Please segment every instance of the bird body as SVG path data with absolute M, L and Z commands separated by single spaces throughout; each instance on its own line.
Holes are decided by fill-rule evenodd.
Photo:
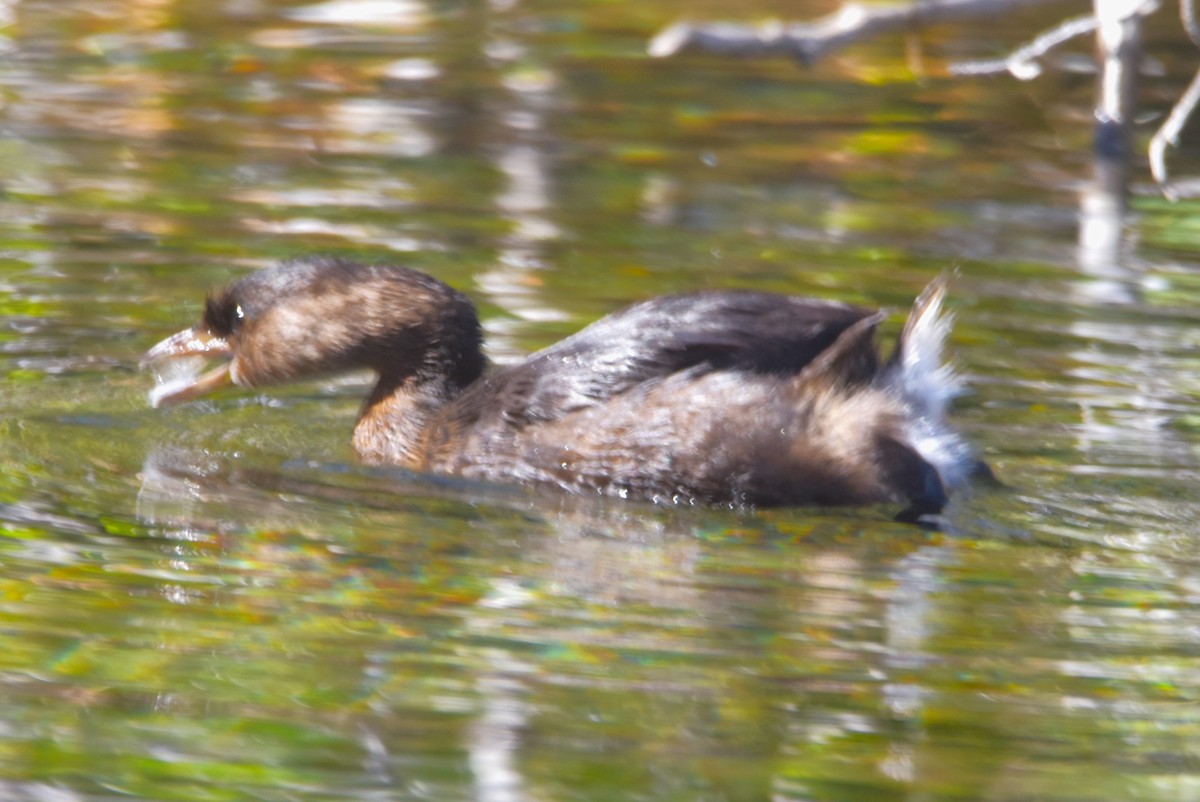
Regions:
M 564 490 L 674 503 L 753 505 L 904 503 L 906 519 L 936 512 L 971 475 L 986 470 L 946 420 L 947 405 L 958 391 L 958 380 L 940 361 L 950 322 L 940 309 L 946 287 L 939 279 L 918 298 L 889 360 L 881 360 L 873 335 L 884 314 L 835 302 L 743 291 L 713 291 L 661 297 L 634 304 L 511 366 L 487 369 L 478 319 L 468 298 L 427 274 L 401 267 L 308 257 L 251 274 L 209 298 L 202 323 L 163 341 L 146 355 L 149 362 L 196 355 L 229 360 L 215 371 L 157 390 L 156 403 L 176 403 L 228 384 L 256 387 L 354 368 L 370 368 L 379 375 L 354 431 L 354 448 L 365 462 L 485 480 L 555 486 Z

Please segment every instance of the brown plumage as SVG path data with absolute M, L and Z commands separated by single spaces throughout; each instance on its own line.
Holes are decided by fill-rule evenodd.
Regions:
M 938 315 L 944 287 L 936 281 L 917 301 L 890 360 L 880 361 L 873 336 L 883 314 L 839 303 L 753 292 L 705 292 L 657 298 L 621 310 L 515 365 L 486 370 L 479 322 L 468 298 L 432 277 L 404 267 L 360 264 L 331 258 L 306 258 L 251 274 L 209 298 L 201 324 L 165 340 L 147 353 L 147 362 L 196 355 L 229 360 L 212 372 L 155 390 L 154 404 L 180 402 L 231 383 L 251 388 L 354 368 L 370 368 L 379 375 L 354 432 L 354 447 L 365 462 L 495 481 L 527 483 L 662 502 L 743 505 L 906 503 L 903 519 L 938 512 L 952 489 L 983 468 L 944 420 L 945 407 L 958 386 L 939 360 L 949 323 Z

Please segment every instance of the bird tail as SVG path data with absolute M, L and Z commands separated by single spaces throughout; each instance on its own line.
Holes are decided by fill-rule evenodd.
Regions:
M 915 301 L 883 374 L 885 385 L 898 394 L 910 411 L 905 426 L 909 441 L 925 460 L 934 466 L 946 487 L 951 489 L 965 484 L 977 465 L 965 440 L 949 426 L 946 415 L 950 403 L 963 392 L 963 382 L 955 370 L 944 362 L 943 351 L 952 327 L 953 317 L 942 309 L 950 278 L 944 274 L 929 284 Z

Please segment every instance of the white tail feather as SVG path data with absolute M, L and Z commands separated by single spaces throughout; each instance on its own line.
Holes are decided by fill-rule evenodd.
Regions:
M 947 281 L 942 277 L 933 282 L 916 301 L 902 332 L 886 379 L 911 410 L 904 428 L 911 444 L 936 470 L 947 488 L 952 489 L 965 483 L 976 463 L 968 445 L 945 419 L 950 402 L 963 392 L 963 384 L 957 373 L 943 361 L 943 352 L 954 318 L 941 310 Z

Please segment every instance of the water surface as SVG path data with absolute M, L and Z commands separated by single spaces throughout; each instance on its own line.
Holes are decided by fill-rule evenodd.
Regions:
M 947 59 L 997 55 L 1054 20 L 1053 10 L 860 45 L 809 71 L 784 62 L 646 59 L 645 41 L 677 16 L 732 13 L 718 4 L 237 0 L 10 0 L 0 4 L 0 798 L 26 800 L 1047 800 L 1176 800 L 1200 797 L 1200 571 L 1196 560 L 1200 229 L 1195 206 L 1138 195 L 1118 252 L 1100 260 L 1079 247 L 1079 192 L 1089 175 L 1091 77 L 1053 68 L 1038 83 L 944 77 Z M 955 415 L 1009 488 L 956 499 L 942 533 L 892 523 L 890 509 L 729 512 L 563 498 L 359 468 L 348 443 L 365 378 L 339 378 L 152 411 L 137 357 L 159 338 L 193 321 L 209 288 L 280 258 L 315 251 L 402 262 L 441 276 L 480 303 L 494 360 L 512 360 L 638 298 L 691 289 L 746 286 L 903 309 L 934 275 L 955 268 L 953 358 L 974 385 Z M 1196 55 L 1165 17 L 1150 34 L 1166 75 L 1146 80 L 1147 111 L 1160 113 L 1187 82 Z M 742 5 L 738 16 L 818 14 L 829 3 Z M 1177 174 L 1200 173 L 1200 160 L 1187 145 L 1171 157 Z

